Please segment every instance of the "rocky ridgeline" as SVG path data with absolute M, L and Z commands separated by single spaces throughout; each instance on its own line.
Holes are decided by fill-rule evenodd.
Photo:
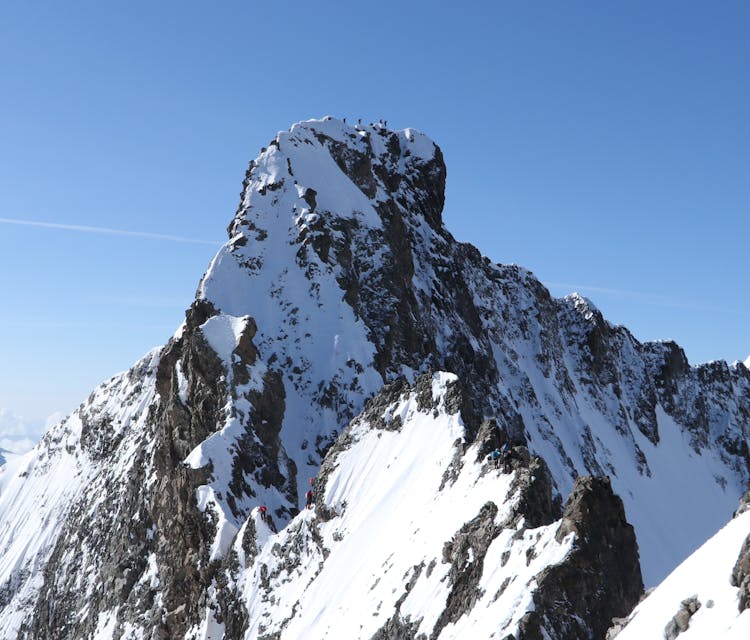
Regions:
M 181 330 L 158 352 L 98 389 L 80 409 L 46 435 L 28 468 L 4 483 L 0 503 L 1 632 L 36 638 L 127 637 L 143 629 L 147 637 L 198 637 L 210 623 L 232 630 L 245 628 L 248 618 L 231 571 L 234 545 L 247 532 L 253 507 L 266 502 L 279 529 L 296 515 L 308 476 L 314 476 L 345 426 L 368 405 L 375 412 L 393 396 L 427 370 L 456 373 L 467 446 L 482 441 L 483 419 L 492 417 L 516 446 L 528 448 L 530 466 L 543 457 L 550 474 L 529 473 L 530 499 L 518 512 L 544 523 L 557 495 L 570 493 L 578 476 L 609 476 L 637 530 L 645 572 L 659 578 L 670 565 L 654 569 L 649 524 L 685 515 L 676 495 L 667 493 L 659 506 L 642 499 L 665 473 L 675 474 L 695 456 L 707 452 L 718 460 L 709 472 L 683 471 L 687 478 L 713 491 L 715 512 L 684 524 L 683 555 L 705 535 L 698 525 L 718 528 L 724 518 L 719 507 L 735 501 L 748 477 L 750 417 L 750 373 L 744 365 L 718 362 L 691 368 L 680 348 L 671 342 L 640 344 L 625 328 L 612 326 L 590 302 L 576 295 L 555 300 L 531 273 L 514 265 L 495 265 L 472 246 L 456 241 L 442 223 L 446 169 L 440 149 L 416 130 L 392 131 L 380 126 L 351 127 L 332 119 L 301 123 L 278 135 L 248 168 L 238 210 L 228 230 L 230 238 L 208 268 Z M 660 468 L 665 433 L 670 447 L 686 439 L 690 450 L 670 449 L 670 469 Z M 461 474 L 460 458 L 446 471 L 445 484 Z M 399 428 L 396 417 L 380 414 L 386 430 Z M 529 624 L 557 629 L 549 617 Z M 18 539 L 33 541 L 21 549 Z
M 530 456 L 525 446 L 517 444 L 507 474 L 482 457 L 480 443 L 454 442 L 455 453 L 446 455 L 440 492 L 448 505 L 456 500 L 451 492 L 468 479 L 472 492 L 487 491 L 496 496 L 480 505 L 477 513 L 437 546 L 440 555 L 431 557 L 429 542 L 403 574 L 391 552 L 368 592 L 358 593 L 356 581 L 348 586 L 357 602 L 356 619 L 384 616 L 386 621 L 372 632 L 359 628 L 361 638 L 408 640 L 464 637 L 456 626 L 468 618 L 496 615 L 487 607 L 496 603 L 516 580 L 524 581 L 530 597 L 525 605 L 516 602 L 515 619 L 497 620 L 496 630 L 510 631 L 507 638 L 569 640 L 603 638 L 614 617 L 627 615 L 644 592 L 634 531 L 626 521 L 623 505 L 606 478 L 580 477 L 563 508 L 554 491 L 548 468 L 541 458 Z M 386 387 L 334 444 L 325 459 L 316 485 L 318 496 L 313 517 L 295 520 L 284 534 L 266 544 L 249 565 L 251 591 L 249 607 L 256 617 L 270 621 L 250 629 L 250 637 L 275 638 L 301 637 L 291 618 L 272 621 L 277 610 L 299 612 L 303 621 L 330 580 L 326 574 L 338 556 L 347 553 L 342 540 L 365 547 L 366 531 L 348 529 L 348 503 L 359 501 L 355 479 L 347 475 L 345 456 L 378 456 L 367 436 L 380 430 L 394 435 L 409 428 L 417 418 L 409 411 L 406 418 L 393 419 L 393 415 L 413 397 L 416 410 L 436 419 L 435 431 L 441 410 L 458 415 L 465 404 L 459 382 L 449 384 L 444 394 L 434 397 L 433 375 L 424 375 L 411 387 L 403 382 Z M 440 584 L 447 585 L 446 599 L 434 621 L 414 613 L 409 597 Z M 374 590 L 379 580 L 387 581 L 395 573 L 398 587 L 386 591 L 394 594 L 390 603 Z M 550 543 L 563 549 L 558 560 L 534 569 L 533 562 L 548 553 Z M 386 471 L 368 479 L 387 493 L 391 490 Z M 503 437 L 497 426 L 489 422 L 481 425 L 484 438 Z M 285 603 L 282 586 L 291 579 L 302 584 Z M 336 505 L 335 486 L 353 487 L 341 507 Z M 384 499 L 382 519 L 388 521 L 394 505 Z M 388 556 L 390 549 L 369 548 L 368 554 Z M 417 514 L 422 507 L 416 494 L 410 511 Z M 439 513 L 441 519 L 450 518 L 450 509 Z M 499 567 L 495 565 L 499 548 L 503 548 Z M 415 516 L 415 522 L 423 522 L 424 516 Z M 398 521 L 390 525 L 398 532 Z M 321 633 L 316 626 L 309 633 Z

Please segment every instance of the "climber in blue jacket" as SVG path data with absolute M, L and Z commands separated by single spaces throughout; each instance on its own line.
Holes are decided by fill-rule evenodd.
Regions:
M 491 452 L 488 457 L 490 460 L 494 462 L 495 468 L 499 468 L 500 462 L 502 455 L 500 450 L 496 448 L 496 449 Z

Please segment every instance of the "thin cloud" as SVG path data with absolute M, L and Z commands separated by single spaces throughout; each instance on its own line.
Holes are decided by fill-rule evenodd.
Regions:
M 106 301 L 119 306 L 148 308 L 171 309 L 183 309 L 187 306 L 184 298 L 171 298 L 159 296 L 116 296 L 106 299 Z
M 743 316 L 749 315 L 737 309 L 700 304 L 700 300 L 688 301 L 663 295 L 636 291 L 587 285 L 565 283 L 543 282 L 546 287 L 566 290 L 570 292 L 576 292 L 602 294 L 631 298 L 641 303 L 672 308 L 706 312 L 712 312 Z
M 201 244 L 216 246 L 223 244 L 221 241 L 207 240 L 174 235 L 140 231 L 134 231 L 104 227 L 58 223 L 11 218 L 0 218 L 0 224 L 4 224 L 63 230 L 87 233 L 113 235 L 184 243 Z
M 611 288 L 589 285 L 585 285 L 565 283 L 546 282 L 542 283 L 549 288 L 558 288 L 573 291 L 585 291 L 615 295 L 654 299 L 657 300 L 669 301 L 669 298 L 661 295 L 622 289 Z
M 10 319 L 0 318 L 0 327 L 4 327 L 27 330 L 32 329 L 53 329 L 58 330 L 75 329 L 88 329 L 86 330 L 108 329 L 145 330 L 145 331 L 160 330 L 170 332 L 173 330 L 175 323 L 156 324 L 142 323 L 103 322 L 38 320 L 33 319 L 25 320 Z

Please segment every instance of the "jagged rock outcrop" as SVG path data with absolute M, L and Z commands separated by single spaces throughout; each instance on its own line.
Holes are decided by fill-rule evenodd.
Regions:
M 739 588 L 738 599 L 738 607 L 740 612 L 750 608 L 750 534 L 749 532 L 743 544 L 732 571 L 731 580 L 732 585 Z M 745 513 L 750 510 L 750 488 L 743 495 L 734 516 L 735 518 Z
M 682 601 L 677 612 L 664 629 L 664 636 L 665 640 L 674 640 L 682 633 L 688 630 L 691 617 L 700 609 L 701 603 L 695 595 Z
M 750 532 L 744 542 L 732 571 L 731 580 L 732 585 L 739 588 L 738 599 L 738 607 L 740 612 L 744 611 L 750 607 Z
M 613 492 L 608 478 L 587 477 L 579 479 L 566 503 L 556 537 L 560 541 L 570 534 L 575 534 L 574 546 L 566 561 L 546 569 L 537 577 L 538 587 L 534 594 L 535 610 L 526 614 L 520 625 L 519 640 L 566 640 L 604 638 L 613 618 L 628 614 L 638 601 L 643 592 L 637 545 L 633 528 L 627 523 L 622 502 Z
M 561 497 L 555 492 L 552 478 L 547 465 L 539 456 L 529 457 L 528 450 L 523 447 L 516 447 L 510 461 L 510 468 L 514 472 L 512 486 L 518 492 L 519 500 L 514 512 L 515 522 L 522 517 L 524 526 L 532 528 L 548 525 L 561 517 Z
M 500 528 L 494 523 L 499 509 L 493 502 L 487 502 L 481 509 L 475 518 L 463 525 L 443 547 L 442 562 L 450 564 L 448 576 L 451 587 L 445 606 L 433 629 L 432 637 L 437 638 L 444 627 L 449 623 L 454 623 L 474 607 L 480 595 L 479 583 L 483 573 L 484 561 L 490 545 L 499 534 Z

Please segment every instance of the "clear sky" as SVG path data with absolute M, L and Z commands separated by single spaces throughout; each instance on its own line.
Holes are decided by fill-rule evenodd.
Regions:
M 99 383 L 172 335 L 234 212 L 246 165 L 276 133 L 297 121 L 328 114 L 369 121 L 384 117 L 392 128 L 418 127 L 443 148 L 449 170 L 445 221 L 458 240 L 469 241 L 496 262 L 514 262 L 531 269 L 558 296 L 577 290 L 592 299 L 612 322 L 627 325 L 639 340 L 676 339 L 694 363 L 714 359 L 742 360 L 750 354 L 748 245 L 750 240 L 750 5 L 746 1 L 478 2 L 255 2 L 8 0 L 0 4 L 0 266 L 4 284 L 0 312 L 0 405 L 32 419 L 72 409 Z M 82 227 L 98 227 L 135 233 L 96 233 Z M 62 226 L 19 225 L 18 219 Z

